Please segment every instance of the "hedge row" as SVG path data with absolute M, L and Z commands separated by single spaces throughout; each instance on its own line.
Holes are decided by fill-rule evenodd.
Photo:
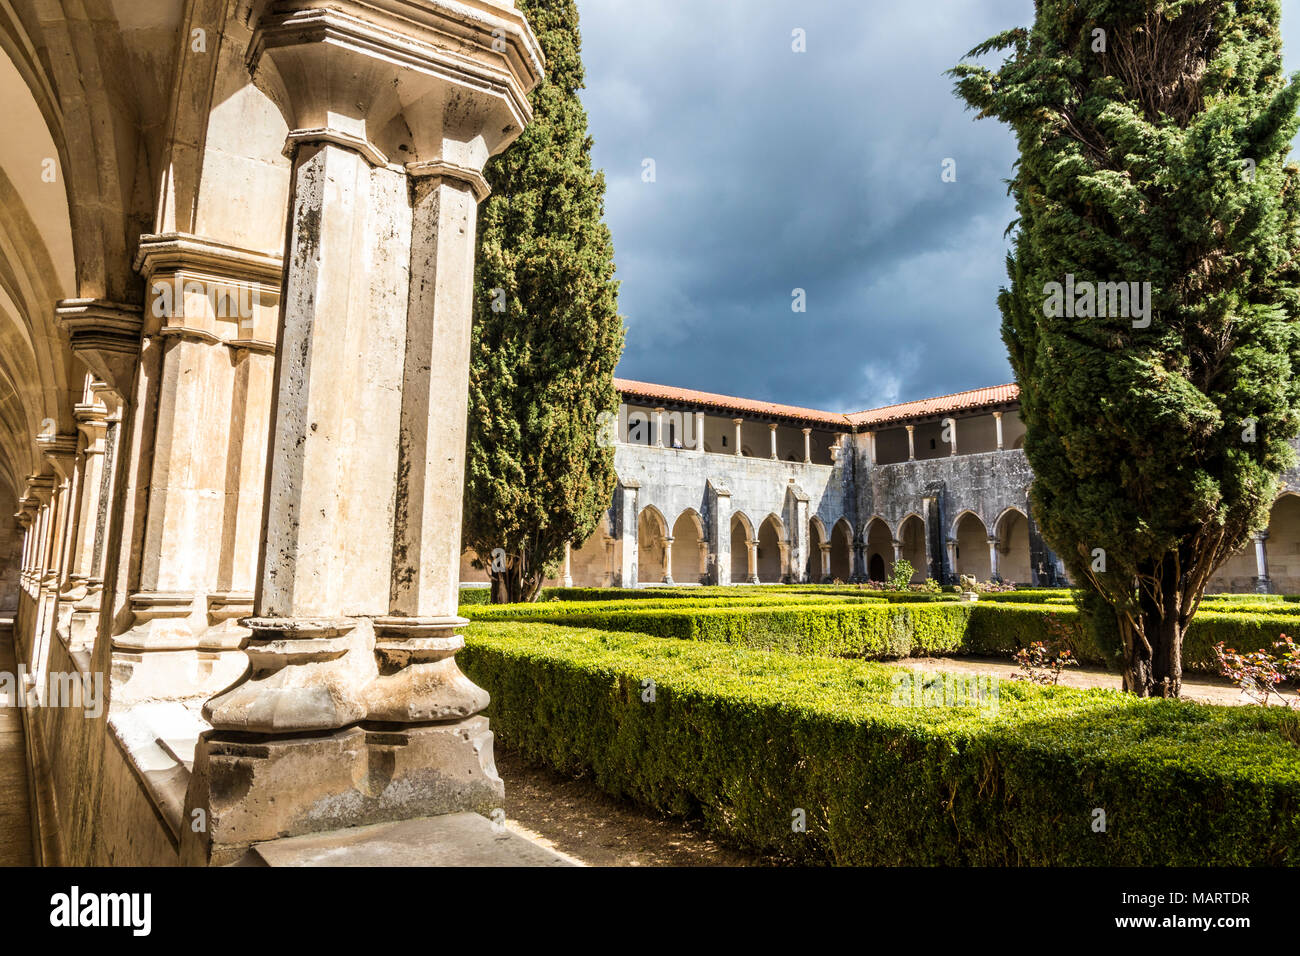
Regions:
M 792 652 L 848 657 L 901 657 L 922 654 L 962 654 L 962 640 L 971 606 L 951 603 L 920 605 L 858 604 L 767 606 L 684 606 L 636 608 L 594 606 L 589 610 L 564 604 L 475 608 L 468 612 L 474 621 L 532 619 L 573 627 L 594 627 L 609 631 L 633 632 L 665 638 L 733 644 L 758 649 L 780 649 Z
M 972 613 L 964 646 L 968 653 L 1003 657 L 1034 641 L 1050 641 L 1054 636 L 1049 626 L 1049 618 L 1053 617 L 1067 629 L 1067 643 L 1083 664 L 1106 664 L 1106 656 L 1080 625 L 1078 611 L 1072 607 L 1046 605 L 1032 606 L 1013 604 L 1000 607 L 978 603 Z M 1199 610 L 1185 636 L 1182 651 L 1184 669 L 1193 672 L 1220 673 L 1213 646 L 1221 641 L 1240 652 L 1271 648 L 1281 634 L 1300 630 L 1295 616 Z
M 465 614 L 477 621 L 542 620 L 553 624 L 637 633 L 666 638 L 734 644 L 745 647 L 844 657 L 887 658 L 926 655 L 980 655 L 1005 657 L 1036 641 L 1050 642 L 1061 634 L 1081 664 L 1106 665 L 1106 655 L 1079 626 L 1078 611 L 1069 605 L 1033 605 L 999 602 L 909 604 L 812 602 L 779 606 L 746 606 L 725 602 L 669 602 L 547 603 L 465 608 Z M 1183 644 L 1183 665 L 1188 672 L 1219 673 L 1213 647 L 1219 640 L 1242 652 L 1271 647 L 1281 633 L 1300 631 L 1295 617 L 1237 612 L 1202 611 L 1196 616 Z M 1052 630 L 1053 619 L 1066 629 L 1062 632 Z
M 905 669 L 870 663 L 517 622 L 472 624 L 458 659 L 467 674 L 493 696 L 489 714 L 500 739 L 532 762 L 591 777 L 604 791 L 670 814 L 699 818 L 707 828 L 733 843 L 800 862 L 863 865 L 1191 865 L 1298 864 L 1300 853 L 1300 719 L 1277 708 L 1215 707 L 1180 701 L 1141 700 L 1113 692 L 1030 687 L 1014 681 L 998 684 L 997 708 L 897 706 L 894 695 Z M 1094 832 L 1095 807 L 1106 811 L 1105 832 Z M 802 810 L 807 832 L 795 831 Z

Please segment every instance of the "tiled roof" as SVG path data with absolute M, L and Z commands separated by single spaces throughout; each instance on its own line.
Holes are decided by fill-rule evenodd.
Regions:
M 745 412 L 753 414 L 797 419 L 844 427 L 850 425 L 847 417 L 841 414 L 693 390 L 615 378 L 614 385 L 620 393 L 661 402 L 676 402 L 710 407 L 731 412 Z
M 835 427 L 874 426 L 947 413 L 971 410 L 1014 402 L 1018 399 L 1018 386 L 1014 384 L 998 385 L 862 411 L 848 415 L 687 389 L 615 378 L 615 388 L 623 395 L 657 402 L 689 404 L 734 413 L 788 418 Z
M 850 414 L 846 417 L 853 425 L 876 425 L 940 414 L 983 408 L 1017 401 L 1019 392 L 1017 384 L 1013 383 L 986 387 L 925 399 L 892 405 Z

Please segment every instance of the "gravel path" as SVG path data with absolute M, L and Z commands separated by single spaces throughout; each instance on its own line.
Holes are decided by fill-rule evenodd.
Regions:
M 507 827 L 569 857 L 575 862 L 592 866 L 724 866 L 776 866 L 778 861 L 726 847 L 693 825 L 609 797 L 589 780 L 574 780 L 547 769 L 530 767 L 518 755 L 498 745 L 496 759 L 498 770 L 506 784 Z
M 897 665 L 921 671 L 941 671 L 986 674 L 1005 680 L 1020 672 L 1017 665 L 1003 658 L 919 658 L 900 661 Z M 1197 674 L 1193 675 L 1184 674 L 1183 697 L 1202 703 L 1229 705 L 1240 705 L 1253 703 L 1226 679 Z M 1060 680 L 1061 686 L 1122 690 L 1122 679 L 1120 675 L 1095 666 L 1078 666 L 1063 670 Z

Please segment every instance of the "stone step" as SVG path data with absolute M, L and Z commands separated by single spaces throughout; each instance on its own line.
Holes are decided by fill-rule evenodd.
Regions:
M 506 867 L 572 866 L 580 864 L 472 812 L 465 812 L 329 831 L 256 844 L 252 852 L 264 864 L 277 867 L 308 866 L 363 866 Z

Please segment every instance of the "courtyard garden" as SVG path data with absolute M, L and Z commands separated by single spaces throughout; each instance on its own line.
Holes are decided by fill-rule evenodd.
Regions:
M 476 604 L 466 590 L 467 648 L 457 657 L 469 677 L 493 695 L 489 716 L 502 743 L 529 763 L 592 782 L 607 794 L 671 817 L 692 820 L 729 846 L 795 862 L 829 864 L 1060 864 L 1115 865 L 1296 864 L 1300 859 L 1300 715 L 1288 707 L 1230 706 L 1135 697 L 1112 690 L 1071 688 L 973 673 L 968 661 L 1005 661 L 1040 642 L 1091 666 L 1106 664 L 1105 654 L 1089 642 L 1068 590 L 985 592 L 976 603 L 933 590 L 886 592 L 850 586 L 790 585 L 734 588 L 550 589 L 529 605 Z M 1207 595 L 1185 639 L 1183 664 L 1192 680 L 1217 676 L 1220 641 L 1242 653 L 1266 649 L 1300 622 L 1300 598 L 1250 595 Z M 923 659 L 937 667 L 913 670 L 908 661 Z

